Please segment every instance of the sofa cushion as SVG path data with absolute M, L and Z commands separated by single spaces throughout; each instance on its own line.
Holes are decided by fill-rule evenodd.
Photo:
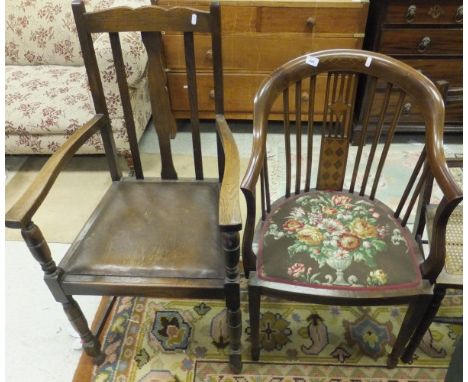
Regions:
M 257 272 L 260 278 L 284 283 L 301 285 L 313 288 L 382 290 L 408 288 L 419 286 L 421 282 L 419 267 L 421 253 L 416 242 L 407 228 L 402 227 L 389 208 L 381 202 L 345 192 L 334 192 L 312 191 L 296 197 L 291 197 L 276 205 L 265 220 L 258 242 Z
M 59 105 L 58 110 L 63 127 L 62 130 L 54 128 L 46 134 L 32 134 L 26 130 L 27 126 L 22 114 L 18 114 L 15 120 L 15 125 L 8 117 L 6 125 L 5 149 L 7 154 L 50 154 L 56 151 L 65 141 L 79 126 L 76 120 L 72 117 L 68 119 L 60 113 L 61 108 Z M 147 82 L 144 78 L 141 84 L 138 88 L 131 90 L 130 95 L 134 115 L 137 138 L 140 138 L 146 126 L 151 113 Z M 113 118 L 112 123 L 113 133 L 117 149 L 120 154 L 129 150 L 128 137 L 126 132 L 125 123 L 123 118 Z M 78 154 L 95 154 L 104 152 L 101 139 L 99 134 L 95 134 L 79 149 Z M 71 112 L 79 112 L 79 107 L 80 103 Z M 84 111 L 82 117 L 85 118 Z

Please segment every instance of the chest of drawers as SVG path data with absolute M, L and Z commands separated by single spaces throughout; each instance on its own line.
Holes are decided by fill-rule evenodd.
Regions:
M 368 0 L 321 0 L 309 1 L 299 0 L 281 1 L 253 0 L 226 0 L 221 2 L 225 113 L 227 118 L 244 119 L 251 119 L 253 115 L 253 99 L 260 85 L 274 69 L 291 59 L 303 54 L 325 49 L 340 48 L 362 48 L 368 9 Z M 189 108 L 186 85 L 185 66 L 183 55 L 183 35 L 165 33 L 164 40 L 168 85 L 172 108 L 177 118 L 189 118 Z M 214 108 L 214 96 L 211 69 L 211 57 L 210 38 L 203 36 L 197 36 L 195 43 L 199 108 L 201 117 L 211 115 Z M 166 6 L 185 5 L 201 9 L 208 8 L 209 1 L 199 0 L 159 0 L 158 5 Z M 323 104 L 325 83 L 321 85 L 320 80 L 316 97 L 316 118 L 320 120 Z M 275 106 L 272 115 L 272 119 L 281 119 L 280 108 Z M 303 102 L 307 105 L 307 94 L 303 94 Z M 294 108 L 290 109 L 293 117 Z
M 461 131 L 463 109 L 460 96 L 462 84 L 462 34 L 463 12 L 462 0 L 371 0 L 364 44 L 365 49 L 381 52 L 399 59 L 420 71 L 433 81 L 445 81 L 449 82 L 448 101 L 446 107 L 446 131 Z M 421 131 L 425 128 L 420 113 L 413 106 L 411 100 L 406 100 L 403 108 L 399 126 L 397 131 L 404 132 L 414 132 Z M 370 101 L 369 89 L 363 87 L 361 111 L 365 109 Z M 382 101 L 385 84 L 381 86 L 376 93 L 375 104 Z M 353 139 L 356 143 L 359 139 L 361 126 L 357 124 L 354 130 Z M 390 99 L 389 109 L 394 109 L 396 101 L 396 97 Z M 371 117 L 377 118 L 376 113 L 372 113 Z M 455 94 L 458 99 L 454 100 Z

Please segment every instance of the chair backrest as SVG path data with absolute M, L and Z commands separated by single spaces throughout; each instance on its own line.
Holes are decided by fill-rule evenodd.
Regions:
M 434 162 L 445 163 L 442 145 L 442 130 L 444 123 L 444 103 L 435 85 L 427 78 L 409 66 L 389 57 L 376 53 L 357 50 L 329 50 L 298 57 L 276 70 L 257 92 L 254 110 L 254 132 L 253 152 L 251 162 L 259 161 L 264 164 L 245 176 L 242 187 L 244 192 L 254 192 L 248 188 L 252 180 L 260 176 L 262 200 L 262 215 L 270 211 L 271 203 L 266 145 L 269 115 L 275 102 L 283 102 L 286 186 L 284 197 L 311 190 L 313 165 L 317 166 L 316 190 L 342 190 L 346 174 L 350 180 L 348 190 L 374 199 L 379 189 L 379 182 L 391 143 L 406 99 L 410 99 L 422 113 L 426 126 L 426 148 L 415 164 L 416 175 L 411 176 L 395 210 L 395 217 L 401 217 L 402 226 L 406 224 L 430 166 L 440 179 L 445 179 L 441 187 L 449 189 L 453 181 L 446 165 L 432 166 Z M 358 122 L 362 124 L 362 136 L 352 162 L 349 148 L 353 122 L 358 119 L 354 114 L 358 82 L 367 76 L 367 88 L 371 99 L 364 108 Z M 312 151 L 316 118 L 321 121 L 322 129 L 319 159 L 316 165 L 312 158 Z M 295 153 L 291 148 L 291 119 L 295 120 Z M 367 159 L 363 153 L 370 135 L 372 141 Z M 307 124 L 306 148 L 302 142 L 303 124 Z M 301 171 L 303 152 L 306 159 L 305 171 Z M 379 145 L 385 130 L 386 134 L 383 146 Z M 293 170 L 297 175 L 292 179 Z
M 220 11 L 218 2 L 212 3 L 209 11 L 203 11 L 182 7 L 164 8 L 150 5 L 138 8 L 120 7 L 87 13 L 82 0 L 74 0 L 72 6 L 96 112 L 105 116 L 108 122 L 106 130 L 101 133 L 113 180 L 120 178 L 116 160 L 114 142 L 96 56 L 91 37 L 93 33 L 108 33 L 112 50 L 116 74 L 136 177 L 142 179 L 143 175 L 126 75 L 126 68 L 123 58 L 119 35 L 122 32 L 141 32 L 141 37 L 148 56 L 148 85 L 154 125 L 158 136 L 162 167 L 161 179 L 177 179 L 177 173 L 174 167 L 171 149 L 171 135 L 176 129 L 176 123 L 172 113 L 167 87 L 166 73 L 164 63 L 162 33 L 167 32 L 183 32 L 187 82 L 187 90 L 191 114 L 191 119 L 195 176 L 199 180 L 204 178 L 200 138 L 200 126 L 198 114 L 197 88 L 194 45 L 194 33 L 198 32 L 211 34 L 212 42 L 215 101 L 215 114 L 223 114 L 223 89 L 221 45 Z M 221 179 L 224 160 L 221 144 L 218 138 L 218 166 Z

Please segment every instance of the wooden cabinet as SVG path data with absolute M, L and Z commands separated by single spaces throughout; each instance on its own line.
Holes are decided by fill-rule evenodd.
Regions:
M 368 9 L 368 0 L 317 0 L 313 1 L 297 0 L 284 1 L 252 0 L 226 0 L 221 2 L 225 113 L 228 118 L 251 119 L 253 115 L 253 99 L 260 85 L 273 70 L 291 59 L 304 54 L 325 49 L 340 48 L 362 48 Z M 182 35 L 166 33 L 164 39 L 168 84 L 172 107 L 177 118 L 188 118 L 189 114 Z M 212 115 L 214 107 L 211 66 L 211 42 L 208 36 L 196 36 L 195 41 L 195 53 L 197 72 L 198 100 L 201 117 Z M 208 8 L 209 1 L 197 0 L 161 0 L 157 3 L 162 6 L 184 5 L 201 9 Z M 320 120 L 322 116 L 325 83 L 318 82 L 316 101 L 316 118 Z M 272 119 L 282 119 L 280 108 L 273 107 Z M 291 112 L 293 117 L 294 109 L 292 104 Z
M 448 81 L 449 87 L 446 108 L 446 131 L 461 131 L 463 111 L 461 98 L 462 90 L 462 34 L 463 12 L 462 0 L 371 0 L 364 44 L 365 49 L 381 52 L 399 59 L 420 71 L 433 81 Z M 418 110 L 414 107 L 411 99 L 405 100 L 397 132 L 415 132 L 424 130 L 422 118 Z M 358 106 L 361 116 L 368 106 L 371 99 L 369 88 L 363 84 L 360 90 L 360 98 L 364 101 Z M 379 84 L 374 103 L 383 102 L 385 84 Z M 360 136 L 361 126 L 358 122 L 354 127 L 353 141 L 357 142 Z M 396 99 L 390 98 L 389 113 L 395 108 Z M 371 122 L 378 118 L 377 114 L 371 112 Z

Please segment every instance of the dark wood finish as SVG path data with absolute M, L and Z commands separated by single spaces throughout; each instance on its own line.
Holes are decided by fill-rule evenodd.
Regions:
M 422 318 L 420 313 L 430 306 L 433 280 L 430 274 L 440 272 L 440 255 L 434 252 L 425 262 L 420 252 L 422 262 L 421 275 L 423 281 L 419 286 L 381 291 L 371 288 L 363 290 L 318 288 L 259 279 L 256 270 L 256 261 L 253 244 L 259 245 L 263 222 L 256 223 L 255 196 L 259 176 L 263 171 L 266 149 L 269 116 L 277 99 L 283 97 L 285 109 L 285 150 L 288 156 L 294 155 L 289 144 L 289 88 L 296 89 L 301 80 L 327 75 L 327 85 L 325 91 L 323 129 L 321 140 L 321 152 L 315 189 L 342 191 L 344 175 L 348 169 L 354 169 L 349 193 L 356 193 L 355 189 L 370 202 L 379 193 L 379 182 L 406 96 L 416 101 L 426 122 L 426 146 L 415 174 L 402 194 L 402 202 L 395 212 L 397 218 L 406 204 L 403 220 L 397 220 L 403 228 L 421 189 L 423 180 L 429 173 L 436 179 L 444 195 L 444 205 L 451 207 L 462 199 L 462 192 L 450 173 L 444 155 L 442 143 L 442 127 L 444 119 L 444 105 L 443 100 L 435 85 L 426 77 L 407 65 L 390 57 L 373 52 L 343 49 L 315 52 L 316 65 L 309 65 L 307 56 L 298 57 L 279 68 L 266 80 L 256 94 L 254 109 L 254 129 L 252 154 L 241 187 L 247 201 L 247 218 L 242 246 L 244 269 L 249 279 L 249 305 L 252 330 L 258 331 L 261 294 L 303 302 L 326 304 L 359 305 L 381 305 L 408 304 L 409 308 L 388 361 L 388 367 L 394 367 L 404 350 L 406 344 Z M 364 108 L 364 134 L 354 158 L 348 153 L 352 115 L 357 98 L 355 92 L 358 75 L 367 79 L 373 99 L 379 80 L 385 83 L 385 97 L 380 106 L 376 129 L 367 129 L 371 106 Z M 397 91 L 398 98 L 397 107 L 389 122 L 390 128 L 382 151 L 377 151 L 376 147 L 383 132 L 384 120 L 393 88 Z M 435 246 L 440 247 L 446 223 L 445 212 L 440 212 L 437 229 L 438 241 Z M 367 163 L 363 166 L 359 166 L 368 134 L 373 141 Z M 259 356 L 258 333 L 251 333 L 252 357 L 257 360 Z M 279 199 L 272 204 L 272 211 L 291 196 L 287 192 L 285 197 Z M 286 182 L 290 182 L 290 161 L 286 168 Z M 374 173 L 374 179 L 370 192 L 367 186 Z M 263 258 L 269 254 L 263 251 Z M 375 161 L 378 165 L 372 166 Z
M 45 281 L 55 299 L 62 304 L 67 317 L 82 339 L 84 351 L 98 364 L 105 359 L 98 338 L 94 336 L 73 295 L 134 296 L 209 299 L 225 299 L 230 340 L 229 361 L 233 372 L 241 371 L 241 322 L 239 279 L 239 232 L 242 228 L 239 201 L 239 154 L 232 134 L 223 114 L 223 94 L 219 3 L 214 2 L 208 12 L 185 8 L 164 9 L 154 6 L 133 9 L 127 8 L 116 8 L 94 13 L 86 12 L 82 1 L 75 0 L 72 5 L 83 50 L 84 59 L 97 114 L 87 123 L 76 131 L 58 151 L 49 159 L 29 188 L 6 215 L 6 226 L 20 229 L 32 255 L 42 267 Z M 58 266 L 54 262 L 48 246 L 38 227 L 32 221 L 33 215 L 40 206 L 61 170 L 82 144 L 96 131 L 101 131 L 109 160 L 111 176 L 114 181 Z M 144 180 L 136 140 L 132 138 L 133 118 L 124 71 L 124 66 L 118 32 L 140 31 L 148 54 L 148 83 L 152 109 L 161 152 L 161 179 L 148 178 Z M 187 74 L 192 119 L 195 172 L 195 179 L 178 179 L 172 158 L 171 141 L 175 120 L 171 112 L 163 61 L 161 33 L 165 30 L 184 32 Z M 109 32 L 135 169 L 135 177 L 121 178 L 119 171 L 113 164 L 114 148 L 104 95 L 91 38 L 91 32 Z M 212 40 L 215 108 L 213 133 L 218 138 L 218 163 L 220 175 L 218 179 L 204 179 L 201 152 L 193 32 L 210 33 Z
M 157 132 L 162 164 L 161 175 L 162 179 L 177 179 L 177 174 L 172 159 L 170 143 L 171 133 L 175 128 L 170 125 L 175 125 L 175 120 L 170 112 L 171 109 L 167 93 L 165 72 L 163 64 L 161 32 L 142 32 L 142 39 L 148 54 L 148 79 L 152 112 L 155 128 Z
M 138 149 L 138 143 L 133 114 L 125 71 L 125 65 L 123 61 L 123 57 L 121 48 L 120 39 L 118 33 L 109 33 L 110 40 L 116 72 L 120 95 L 122 100 L 122 104 L 131 153 L 132 163 L 129 167 L 134 172 L 137 179 L 143 179 L 143 174 L 140 156 Z
M 102 114 L 106 125 L 101 127 L 101 136 L 103 143 L 105 153 L 108 163 L 112 180 L 115 181 L 120 179 L 122 175 L 117 163 L 116 150 L 108 110 L 105 99 L 102 83 L 99 72 L 92 69 L 98 67 L 96 56 L 93 46 L 91 35 L 80 28 L 77 31 L 85 64 L 87 75 L 95 110 L 97 114 Z M 83 16 L 86 13 L 84 3 L 80 3 L 73 7 L 73 12 L 76 24 L 84 24 Z
M 461 55 L 462 53 L 462 30 L 458 29 L 418 29 L 414 30 L 406 29 L 383 29 L 380 44 L 380 52 L 395 55 Z
M 403 0 L 394 0 L 389 3 L 387 11 L 385 15 L 385 23 L 394 24 L 401 24 L 405 25 L 410 24 L 416 25 L 421 24 L 435 24 L 439 25 L 446 24 L 462 23 L 462 3 L 458 0 L 429 1 L 421 0 L 415 0 L 411 1 Z M 461 9 L 461 19 L 460 16 L 460 7 Z
M 457 204 L 443 202 L 439 207 L 429 205 L 434 181 L 433 175 L 429 173 L 425 176 L 420 177 L 425 186 L 420 191 L 417 213 L 415 219 L 414 234 L 422 243 L 422 237 L 425 227 L 427 226 L 428 235 L 430 247 L 428 262 L 445 265 L 446 258 L 445 237 L 445 224 L 450 217 Z M 436 321 L 436 315 L 448 288 L 453 289 L 463 289 L 463 275 L 450 273 L 439 265 L 439 273 L 435 272 L 429 272 L 427 267 L 422 268 L 434 281 L 434 293 L 430 304 L 426 311 L 422 312 L 423 319 L 411 338 L 402 357 L 405 362 L 411 362 L 415 351 L 420 343 L 424 335 L 432 323 Z M 448 167 L 463 167 L 462 159 L 447 159 Z M 437 207 L 436 213 L 437 219 L 428 219 L 429 212 Z M 447 84 L 440 84 L 439 88 L 443 94 Z M 461 323 L 457 317 L 453 323 Z M 433 258 L 442 259 L 436 261 Z
M 364 44 L 364 49 L 385 53 L 397 58 L 420 71 L 434 82 L 443 80 L 450 83 L 450 92 L 462 86 L 462 43 L 463 5 L 461 0 L 434 1 L 424 0 L 415 0 L 410 2 L 403 0 L 371 0 Z M 416 132 L 424 133 L 424 125 L 423 114 L 412 97 L 408 97 L 403 107 L 400 123 L 395 132 Z M 353 144 L 359 144 L 363 130 L 364 111 L 372 102 L 369 84 L 362 83 L 359 92 L 359 98 L 363 100 L 357 104 L 357 113 L 358 117 L 353 132 Z M 463 108 L 461 103 L 448 106 L 445 118 L 445 132 L 462 132 Z M 389 106 L 389 114 L 394 114 L 397 100 L 397 95 L 392 95 Z M 379 83 L 376 99 L 377 103 L 382 101 L 384 95 Z M 376 120 L 376 107 L 371 113 L 371 121 Z M 387 123 L 384 127 L 384 132 L 389 131 Z
M 195 169 L 196 179 L 203 180 L 203 168 L 201 147 L 200 138 L 200 125 L 198 117 L 198 104 L 197 91 L 196 72 L 195 63 L 194 42 L 193 33 L 189 32 L 184 32 L 184 41 L 186 56 L 187 79 L 188 85 L 188 93 L 191 113 L 190 118 L 191 122 Z

